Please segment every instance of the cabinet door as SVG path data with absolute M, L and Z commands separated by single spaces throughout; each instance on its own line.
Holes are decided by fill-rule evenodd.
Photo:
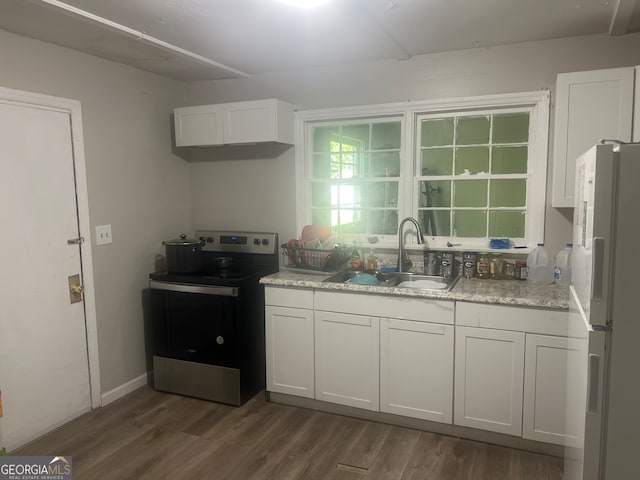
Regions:
M 453 362 L 454 326 L 384 318 L 380 320 L 380 410 L 385 412 L 445 423 L 452 423 L 453 409 Z
M 174 109 L 175 140 L 178 147 L 185 146 L 199 146 L 222 145 L 224 142 L 223 136 L 222 105 L 202 105 L 204 106 L 182 107 Z
M 302 309 L 273 306 L 267 305 L 266 310 L 266 378 L 268 391 L 283 393 L 312 398 L 314 397 L 314 340 L 313 311 Z
M 458 425 L 493 431 L 520 436 L 522 431 L 522 412 L 525 333 L 511 331 L 486 329 L 471 327 L 456 327 L 454 423 Z
M 528 439 L 564 445 L 569 437 L 566 433 L 566 410 L 567 364 L 568 358 L 579 356 L 578 344 L 566 338 L 540 335 L 526 334 L 525 364 L 524 403 L 523 414 L 523 437 Z
M 555 114 L 553 198 L 551 203 L 555 207 L 574 207 L 575 159 L 602 139 L 615 139 L 623 141 L 631 141 L 634 89 L 634 67 L 621 68 L 559 74 L 557 78 L 555 105 Z
M 320 311 L 315 311 L 316 364 L 316 399 L 375 411 L 379 411 L 379 319 L 375 317 Z
M 239 102 L 224 104 L 224 133 L 225 143 L 230 144 L 269 142 L 293 143 L 293 111 L 290 105 L 275 99 L 244 102 Z

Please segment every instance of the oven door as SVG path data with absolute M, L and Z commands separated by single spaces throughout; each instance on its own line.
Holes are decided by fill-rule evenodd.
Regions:
M 238 305 L 238 289 L 233 287 L 175 284 L 150 281 L 151 294 L 153 341 L 153 354 L 180 360 L 232 368 L 239 368 L 238 340 L 239 332 Z

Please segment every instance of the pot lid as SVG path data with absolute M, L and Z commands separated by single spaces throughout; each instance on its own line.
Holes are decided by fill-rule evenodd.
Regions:
M 163 242 L 164 245 L 175 246 L 185 246 L 200 245 L 203 243 L 199 240 L 193 239 L 188 239 L 186 234 L 181 234 L 179 238 L 168 241 Z

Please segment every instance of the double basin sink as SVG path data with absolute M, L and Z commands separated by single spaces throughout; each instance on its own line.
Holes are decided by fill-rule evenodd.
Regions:
M 344 271 L 336 273 L 324 280 L 324 282 L 350 284 L 377 286 L 383 286 L 399 288 L 406 288 L 424 290 L 429 290 L 450 291 L 459 278 L 446 278 L 439 276 L 431 276 L 408 272 L 388 272 L 382 273 L 377 271 L 365 270 L 364 272 L 348 271 Z

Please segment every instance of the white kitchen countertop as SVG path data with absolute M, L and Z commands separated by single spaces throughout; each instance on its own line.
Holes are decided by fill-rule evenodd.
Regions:
M 450 291 L 434 290 L 422 290 L 411 288 L 402 288 L 383 286 L 361 285 L 327 282 L 322 281 L 332 274 L 324 273 L 311 273 L 286 270 L 262 278 L 260 282 L 265 285 L 298 288 L 316 289 L 411 297 L 442 299 L 480 303 L 495 304 L 564 310 L 568 310 L 569 298 L 569 290 L 568 286 L 554 284 L 546 285 L 535 285 L 525 281 L 509 280 L 485 280 L 460 278 Z

